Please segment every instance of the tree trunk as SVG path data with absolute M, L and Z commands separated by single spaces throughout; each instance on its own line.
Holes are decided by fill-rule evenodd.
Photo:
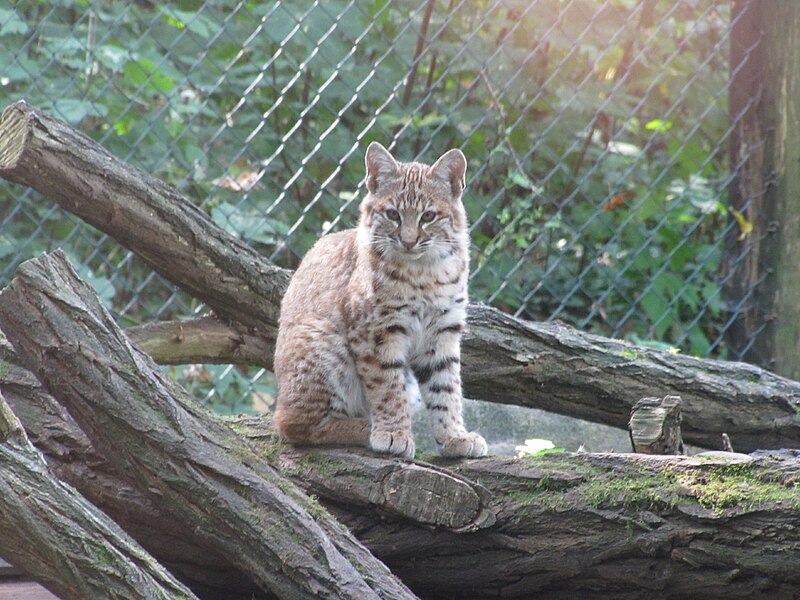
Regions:
M 60 251 L 23 263 L 9 286 L 0 295 L 0 325 L 24 361 L 70 413 L 96 447 L 151 502 L 159 504 L 189 538 L 228 557 L 261 587 L 283 598 L 413 598 L 413 594 L 341 526 L 289 482 L 226 425 L 196 405 L 185 392 L 166 379 L 152 360 L 130 344 L 91 288 L 80 280 Z
M 0 553 L 65 600 L 84 600 L 88 598 L 140 598 L 169 600 L 197 598 L 185 587 L 179 583 L 116 524 L 70 487 L 53 476 L 39 451 L 31 445 L 20 423 L 0 394 Z
M 519 460 L 504 458 L 458 461 L 437 459 L 441 466 L 407 463 L 354 449 L 300 449 L 281 446 L 265 418 L 241 418 L 229 421 L 242 436 L 258 446 L 274 466 L 327 507 L 420 596 L 433 599 L 506 597 L 587 598 L 794 598 L 800 591 L 800 575 L 795 567 L 800 550 L 800 501 L 795 483 L 800 476 L 799 453 L 752 458 L 735 453 L 681 458 L 622 454 L 553 454 Z M 14 408 L 59 475 L 75 484 L 167 564 L 178 559 L 183 575 L 210 597 L 249 600 L 247 576 L 212 555 L 169 516 L 121 481 L 125 494 L 108 494 L 118 477 L 106 460 L 99 457 L 75 423 L 17 366 L 7 347 L 0 355 L 10 366 L 0 377 L 0 384 L 15 389 Z
M 737 0 L 732 6 L 731 65 L 738 65 L 730 91 L 730 113 L 736 126 L 731 131 L 730 152 L 731 164 L 740 166 L 729 185 L 730 206 L 744 214 L 753 227 L 751 235 L 742 235 L 740 228 L 734 228 L 727 234 L 725 260 L 727 297 L 743 308 L 743 315 L 731 327 L 727 337 L 733 348 L 743 352 L 746 360 L 765 366 L 786 377 L 800 379 L 800 363 L 796 360 L 800 349 L 800 264 L 796 259 L 800 250 L 800 80 L 800 3 L 789 0 L 766 2 L 759 0 Z
M 800 384 L 748 365 L 697 359 L 640 347 L 579 332 L 561 323 L 535 323 L 523 321 L 482 305 L 470 305 L 462 358 L 465 395 L 478 399 L 523 405 L 625 428 L 633 405 L 643 396 L 680 395 L 683 401 L 683 434 L 685 443 L 712 448 L 718 447 L 722 432 L 727 433 L 738 450 L 800 446 Z M 219 361 L 236 354 L 271 369 L 272 352 L 262 352 L 273 345 L 280 300 L 290 273 L 275 266 L 214 224 L 201 210 L 157 179 L 116 159 L 98 145 L 69 126 L 19 101 L 6 109 L 0 121 L 0 177 L 33 187 L 132 249 L 167 278 L 204 301 L 231 324 L 227 347 L 209 353 L 208 360 Z M 181 360 L 180 324 L 164 326 L 180 332 L 161 346 L 161 357 L 174 363 Z M 196 349 L 186 344 L 185 360 L 200 360 Z

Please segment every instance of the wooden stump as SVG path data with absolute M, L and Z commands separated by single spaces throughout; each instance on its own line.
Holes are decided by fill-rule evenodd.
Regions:
M 684 450 L 681 432 L 681 423 L 682 417 L 680 396 L 668 396 L 661 399 L 653 397 L 646 397 L 639 400 L 632 409 L 629 424 L 629 429 L 633 452 L 648 454 L 684 454 Z

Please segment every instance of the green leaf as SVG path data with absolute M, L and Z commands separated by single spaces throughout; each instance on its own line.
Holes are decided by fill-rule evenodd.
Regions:
M 696 356 L 707 356 L 710 350 L 710 343 L 704 332 L 696 325 L 689 331 L 688 337 L 691 347 L 691 353 Z
M 129 60 L 123 68 L 125 79 L 129 84 L 138 87 L 144 87 L 150 90 L 166 94 L 174 89 L 175 84 L 172 78 L 164 74 L 161 70 L 157 68 L 155 62 L 146 58 L 141 58 L 137 60 Z
M 247 211 L 226 202 L 224 202 L 211 209 L 211 216 L 213 220 L 227 231 L 237 236 L 250 241 L 271 245 L 278 243 L 288 233 L 289 227 L 284 223 L 251 211 Z
M 516 170 L 509 171 L 508 177 L 509 181 L 515 185 L 526 189 L 533 190 L 535 186 L 526 175 Z
M 26 81 L 37 78 L 37 74 L 40 69 L 39 63 L 25 56 L 17 56 L 11 64 L 2 68 L 0 72 L 0 82 L 7 80 L 10 82 L 17 82 Z
M 110 44 L 104 44 L 97 49 L 96 56 L 99 63 L 113 72 L 119 72 L 124 66 L 129 57 L 129 50 Z
M 167 22 L 172 26 L 178 29 L 187 29 L 193 33 L 205 39 L 208 39 L 221 28 L 216 24 L 202 14 L 170 8 L 171 9 L 165 9 L 164 16 Z
M 64 98 L 56 101 L 53 105 L 53 111 L 61 118 L 74 125 L 78 125 L 86 116 L 96 116 L 105 117 L 108 113 L 107 107 L 101 104 L 96 104 L 92 102 L 74 99 Z
M 654 131 L 657 133 L 664 133 L 668 131 L 673 127 L 673 122 L 666 120 L 656 119 L 652 120 L 645 124 L 645 128 L 648 130 Z
M 19 16 L 15 10 L 11 9 L 6 9 L 0 8 L 0 37 L 12 34 L 25 34 L 29 32 L 29 27 L 25 21 Z
M 16 252 L 17 250 L 18 242 L 15 240 L 3 234 L 0 238 L 0 258 L 4 258 Z
M 660 293 L 651 288 L 643 294 L 639 302 L 650 322 L 655 324 L 660 318 L 668 312 L 668 303 Z M 663 319 L 660 323 L 668 322 L 670 319 Z

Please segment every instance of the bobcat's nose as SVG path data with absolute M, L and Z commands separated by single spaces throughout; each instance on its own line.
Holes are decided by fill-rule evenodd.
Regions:
M 416 241 L 409 241 L 401 240 L 401 242 L 403 246 L 406 250 L 410 250 L 413 249 L 417 242 Z

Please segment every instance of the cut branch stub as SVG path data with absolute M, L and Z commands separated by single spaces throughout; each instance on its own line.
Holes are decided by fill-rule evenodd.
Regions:
M 634 452 L 649 454 L 683 454 L 684 450 L 681 432 L 681 398 L 677 396 L 666 396 L 662 399 L 650 397 L 640 399 L 633 407 L 629 424 L 629 431 Z
M 314 449 L 284 451 L 278 459 L 282 472 L 304 483 L 304 487 L 321 497 L 335 497 L 349 505 L 379 509 L 383 513 L 422 525 L 439 527 L 457 532 L 467 532 L 491 526 L 496 517 L 487 507 L 491 500 L 491 494 L 481 485 L 434 465 L 406 463 L 368 455 L 356 449 L 324 449 L 324 456 Z M 242 419 L 237 422 L 237 431 L 249 437 L 256 437 L 258 430 L 264 431 L 265 423 L 263 419 Z

